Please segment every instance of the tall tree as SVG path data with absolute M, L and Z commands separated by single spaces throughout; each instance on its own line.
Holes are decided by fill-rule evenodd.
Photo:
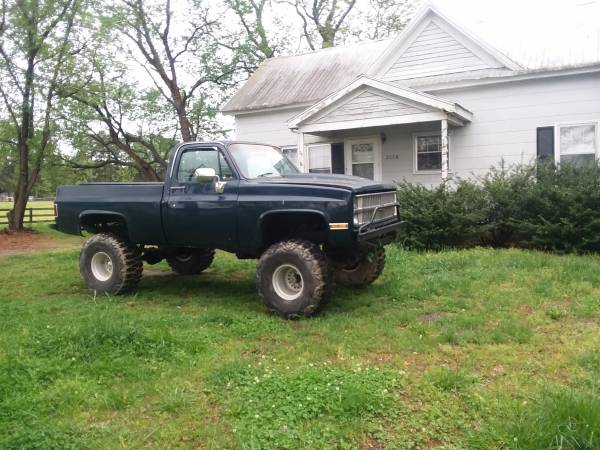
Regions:
M 370 6 L 364 17 L 364 26 L 357 26 L 354 31 L 359 38 L 365 38 L 373 40 L 384 39 L 393 36 L 402 30 L 406 25 L 410 19 L 416 6 L 417 0 L 370 0 Z
M 294 6 L 297 14 L 302 22 L 304 36 L 310 48 L 314 50 L 319 47 L 324 48 L 328 48 L 334 46 L 336 42 L 336 37 L 344 25 L 350 13 L 356 4 L 356 0 L 294 0 L 286 2 Z M 316 42 L 320 39 L 320 45 Z
M 203 134 L 203 118 L 214 106 L 215 85 L 224 90 L 232 87 L 231 78 L 236 69 L 235 64 L 223 57 L 218 44 L 212 39 L 214 27 L 220 26 L 217 19 L 211 18 L 210 12 L 201 2 L 197 1 L 185 8 L 180 7 L 176 26 L 174 26 L 174 13 L 170 0 L 162 0 L 154 3 L 144 0 L 122 0 L 120 12 L 122 17 L 119 23 L 119 31 L 130 40 L 141 55 L 141 64 L 154 84 L 157 90 L 173 109 L 177 118 L 182 141 L 193 141 Z
M 267 33 L 264 18 L 265 10 L 268 0 L 226 0 L 226 4 L 237 16 L 244 30 L 246 38 L 245 46 L 248 52 L 252 54 L 256 60 L 260 61 L 266 58 L 270 58 L 275 55 L 276 49 Z
M 80 7 L 80 0 L 2 0 L 0 15 L 0 96 L 7 116 L 11 123 L 12 135 L 18 159 L 18 166 L 13 209 L 9 214 L 9 229 L 18 231 L 23 229 L 23 219 L 28 198 L 39 177 L 51 140 L 54 129 L 55 95 L 63 75 L 62 70 L 65 64 L 65 60 L 71 56 L 72 47 L 70 40 L 76 16 Z
M 170 145 L 175 141 L 174 136 L 166 146 L 164 139 L 155 139 L 168 129 L 171 125 L 161 126 L 165 123 L 158 114 L 150 115 L 151 126 L 145 127 L 145 120 L 156 106 L 152 100 L 145 101 L 147 96 L 140 95 L 133 86 L 124 81 L 125 69 L 105 53 L 97 53 L 95 49 L 81 60 L 79 73 L 73 83 L 59 92 L 65 103 L 64 113 L 61 119 L 63 126 L 62 135 L 77 152 L 74 158 L 64 158 L 73 168 L 86 169 L 98 168 L 108 165 L 124 167 L 135 167 L 144 181 L 160 181 L 167 164 L 167 156 Z M 88 158 L 82 162 L 81 158 L 82 154 L 87 154 Z M 107 61 L 111 67 L 107 67 Z

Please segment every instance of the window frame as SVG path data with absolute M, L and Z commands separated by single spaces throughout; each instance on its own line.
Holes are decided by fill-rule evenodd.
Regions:
M 574 152 L 564 153 L 565 156 L 584 155 L 589 155 L 594 154 L 597 162 L 600 158 L 600 120 L 588 120 L 586 121 L 566 122 L 556 123 L 554 126 L 554 137 L 555 141 L 554 156 L 556 163 L 560 163 L 561 157 L 561 145 L 560 134 L 561 128 L 566 127 L 593 125 L 595 130 L 595 136 L 594 140 L 595 144 L 595 152 Z
M 442 138 L 441 131 L 433 131 L 419 132 L 413 133 L 413 174 L 418 175 L 433 175 L 442 173 L 442 169 L 436 170 L 418 170 L 418 138 L 421 137 L 435 136 L 439 136 L 440 140 L 440 155 L 442 154 L 441 143 Z M 450 158 L 448 158 L 448 170 L 450 173 Z M 448 136 L 448 147 L 450 147 L 450 136 Z
M 219 164 L 219 173 L 217 174 L 223 182 L 221 175 L 222 175 L 221 158 L 228 165 L 233 177 L 226 182 L 238 180 L 239 178 L 235 167 L 228 158 L 228 155 L 220 148 L 213 146 L 208 147 L 193 147 L 183 150 L 178 156 L 177 165 L 176 170 L 174 167 L 172 178 L 175 183 L 183 184 L 198 183 L 193 180 L 185 181 L 179 180 L 179 173 L 181 166 L 181 164 L 184 154 L 195 151 L 216 151 L 218 155 L 217 160 Z

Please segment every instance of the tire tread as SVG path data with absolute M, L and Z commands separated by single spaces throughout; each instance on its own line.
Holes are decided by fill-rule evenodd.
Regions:
M 263 303 L 269 311 L 276 313 L 288 319 L 294 319 L 302 317 L 307 317 L 316 313 L 322 308 L 331 295 L 332 283 L 331 284 L 332 274 L 330 268 L 329 261 L 317 245 L 309 241 L 298 239 L 293 239 L 285 241 L 279 242 L 270 246 L 263 254 L 259 260 L 256 275 L 256 279 L 259 295 Z M 286 253 L 292 252 L 297 254 L 306 261 L 312 261 L 318 269 L 313 272 L 313 280 L 316 286 L 311 302 L 305 306 L 303 310 L 295 313 L 285 313 L 278 310 L 271 304 L 260 287 L 261 286 L 262 270 L 262 262 L 281 252 Z
M 101 243 L 112 247 L 121 261 L 120 284 L 111 289 L 111 293 L 116 295 L 134 290 L 137 286 L 142 276 L 143 270 L 143 266 L 142 253 L 139 247 L 130 243 L 124 239 L 116 235 L 108 233 L 100 233 L 94 235 L 85 242 L 81 252 L 80 259 L 89 247 L 94 244 Z

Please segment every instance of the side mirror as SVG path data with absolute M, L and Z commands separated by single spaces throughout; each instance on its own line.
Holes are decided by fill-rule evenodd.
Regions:
M 197 168 L 194 172 L 194 178 L 196 182 L 203 183 L 211 183 L 215 181 L 216 175 L 216 171 L 212 168 Z

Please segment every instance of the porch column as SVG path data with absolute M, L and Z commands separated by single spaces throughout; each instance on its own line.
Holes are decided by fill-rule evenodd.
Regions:
M 306 151 L 304 143 L 304 135 L 302 132 L 298 132 L 297 149 L 298 166 L 301 172 L 307 172 L 307 158 Z
M 441 122 L 441 176 L 443 181 L 446 181 L 448 179 L 449 171 L 448 130 L 448 123 L 447 119 L 442 119 Z

